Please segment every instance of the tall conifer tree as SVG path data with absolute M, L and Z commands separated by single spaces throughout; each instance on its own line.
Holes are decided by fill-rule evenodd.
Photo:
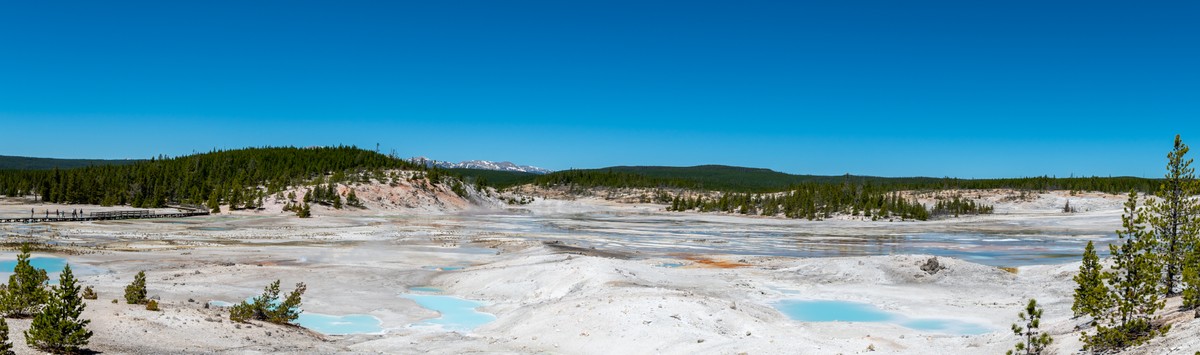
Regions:
M 1103 268 L 1095 251 L 1093 242 L 1089 241 L 1085 249 L 1079 273 L 1073 278 L 1077 284 L 1072 309 L 1075 316 L 1087 316 L 1094 320 L 1100 318 L 1109 307 L 1108 290 L 1104 283 L 1103 274 Z
M 1131 190 L 1122 217 L 1123 229 L 1117 231 L 1120 242 L 1109 246 L 1113 263 L 1110 271 L 1103 273 L 1109 292 L 1107 296 L 1111 301 L 1110 306 L 1096 322 L 1095 333 L 1085 333 L 1081 336 L 1086 348 L 1093 351 L 1104 351 L 1124 348 L 1140 344 L 1167 331 L 1168 327 L 1157 328 L 1152 322 L 1154 313 L 1164 307 L 1160 282 L 1161 268 L 1154 253 L 1154 242 L 1152 233 L 1146 230 L 1145 211 L 1138 206 L 1138 195 Z
M 1193 160 L 1184 158 L 1190 149 L 1177 134 L 1172 151 L 1168 155 L 1167 172 L 1156 193 L 1158 200 L 1149 201 L 1147 208 L 1149 213 L 1147 220 L 1153 228 L 1156 253 L 1161 260 L 1164 290 L 1168 296 L 1177 295 L 1183 291 L 1182 276 L 1186 260 L 1194 247 L 1198 228 L 1197 214 L 1200 210 L 1200 204 L 1193 196 L 1200 194 L 1200 186 L 1194 176 L 1194 168 L 1189 167 Z

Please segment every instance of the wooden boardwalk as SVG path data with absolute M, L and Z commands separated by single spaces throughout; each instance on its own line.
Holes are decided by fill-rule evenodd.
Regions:
M 208 215 L 211 213 L 204 210 L 194 210 L 172 213 L 154 213 L 149 210 L 123 210 L 118 211 L 94 212 L 82 217 L 35 217 L 30 217 L 10 218 L 0 217 L 0 223 L 32 223 L 55 222 L 77 222 L 133 219 L 168 218 L 177 218 Z

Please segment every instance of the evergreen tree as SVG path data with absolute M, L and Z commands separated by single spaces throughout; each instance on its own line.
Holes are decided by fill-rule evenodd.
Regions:
M 346 200 L 346 204 L 353 207 L 360 208 L 364 207 L 361 200 L 359 200 L 356 194 L 354 189 L 350 189 L 347 196 Z
M 296 208 L 296 213 L 297 217 L 302 218 L 309 218 L 311 217 L 311 213 L 310 206 L 308 203 L 304 203 L 304 204 Z
M 9 327 L 7 323 L 4 318 L 0 318 L 0 355 L 11 355 L 15 354 L 13 349 L 13 345 L 10 338 L 10 334 Z
M 1076 285 L 1072 310 L 1075 316 L 1087 316 L 1094 320 L 1099 318 L 1109 308 L 1107 296 L 1108 290 L 1104 283 L 1103 274 L 1103 268 L 1095 251 L 1093 242 L 1089 241 L 1085 249 L 1083 260 L 1078 273 L 1074 278 Z
M 220 213 L 220 205 L 217 194 L 215 192 L 211 194 L 207 203 L 207 207 L 210 209 L 211 213 Z
M 302 303 L 301 297 L 306 290 L 306 284 L 297 282 L 295 291 L 290 293 L 282 302 L 279 298 L 280 292 L 280 279 L 265 287 L 261 295 L 253 298 L 249 301 L 243 301 L 230 309 L 230 320 L 237 322 L 245 322 L 249 320 L 255 320 L 266 321 L 277 324 L 292 324 L 299 316 L 302 311 L 300 307 Z
M 49 279 L 45 270 L 34 268 L 29 262 L 31 249 L 29 244 L 23 244 L 17 258 L 17 262 L 7 284 L 0 293 L 0 311 L 6 316 L 26 317 L 35 314 L 41 306 L 45 304 L 49 295 L 46 289 L 46 283 Z
M 61 274 L 59 284 L 54 289 L 53 294 L 49 301 L 40 313 L 35 316 L 29 328 L 25 333 L 27 343 L 32 347 L 52 353 L 77 353 L 82 347 L 87 345 L 92 333 L 87 327 L 91 320 L 79 318 L 86 306 L 79 295 L 80 288 L 77 284 L 69 265 L 65 265 Z
M 1148 222 L 1153 228 L 1157 255 L 1162 259 L 1164 292 L 1168 295 L 1176 295 L 1182 292 L 1181 281 L 1185 260 L 1194 247 L 1200 222 L 1196 219 L 1200 210 L 1200 204 L 1193 196 L 1200 194 L 1200 186 L 1194 176 L 1194 168 L 1189 167 L 1193 160 L 1184 158 L 1190 148 L 1176 135 L 1173 149 L 1168 155 L 1167 172 L 1156 194 L 1159 199 L 1148 204 Z
M 1122 216 L 1123 229 L 1116 232 L 1122 242 L 1110 245 L 1113 264 L 1110 271 L 1103 274 L 1109 289 L 1110 307 L 1096 323 L 1095 333 L 1084 332 L 1081 338 L 1085 344 L 1085 348 L 1096 352 L 1116 350 L 1140 344 L 1167 331 L 1169 327 L 1158 328 L 1151 321 L 1155 312 L 1162 309 L 1165 303 L 1160 297 L 1162 290 L 1160 285 L 1161 267 L 1153 252 L 1154 242 L 1152 233 L 1146 230 L 1145 212 L 1137 206 L 1137 192 L 1131 191 Z
M 269 311 L 266 321 L 278 324 L 291 324 L 298 318 L 301 311 L 300 307 L 303 303 L 301 298 L 306 289 L 305 283 L 297 283 L 295 289 L 281 302 Z
M 134 281 L 125 287 L 125 299 L 128 304 L 144 304 L 147 300 L 146 279 L 144 271 L 139 271 L 139 273 L 135 275 Z
M 1046 347 L 1054 341 L 1047 333 L 1043 332 L 1039 329 L 1043 309 L 1038 306 L 1035 299 L 1030 299 L 1025 309 L 1019 313 L 1019 322 L 1012 324 L 1012 330 L 1015 335 L 1019 336 L 1022 340 L 1016 344 L 1013 350 L 1007 351 L 1007 355 L 1038 355 L 1044 352 Z

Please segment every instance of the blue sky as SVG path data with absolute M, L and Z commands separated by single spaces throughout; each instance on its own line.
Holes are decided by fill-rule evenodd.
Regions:
M 1200 20 L 1200 2 L 1029 1 L 731 1 L 727 2 L 577 1 L 259 1 L 23 2 L 0 4 L 0 122 L 5 123 L 0 154 L 76 158 L 135 158 L 250 146 L 351 144 L 444 160 L 505 160 L 557 169 L 629 165 L 727 164 L 770 168 L 791 173 L 980 177 L 1096 175 L 1159 176 L 1174 134 L 1200 145 Z

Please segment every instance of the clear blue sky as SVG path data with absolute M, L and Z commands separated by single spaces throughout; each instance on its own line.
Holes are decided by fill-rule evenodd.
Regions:
M 627 165 L 692 165 L 713 163 L 770 168 L 791 173 L 989 177 L 1043 175 L 1161 175 L 1174 133 L 1200 148 L 1200 2 L 1056 1 L 680 1 L 483 1 L 144 1 L 9 1 L 0 6 L 0 154 L 76 158 L 135 158 L 250 146 L 350 144 L 442 160 L 505 160 L 557 169 Z

